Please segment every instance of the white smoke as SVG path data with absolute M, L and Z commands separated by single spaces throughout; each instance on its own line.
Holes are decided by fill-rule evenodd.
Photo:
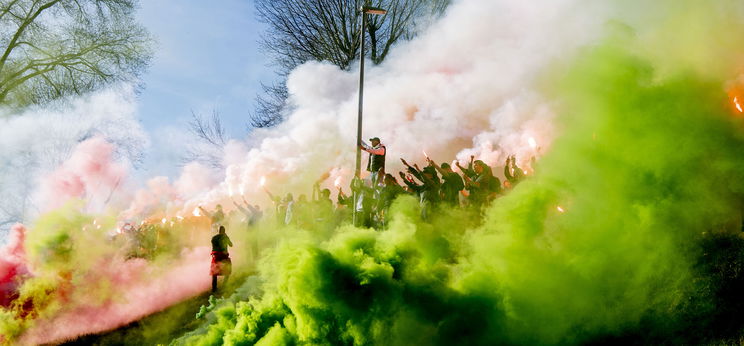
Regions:
M 423 150 L 437 162 L 467 161 L 472 154 L 493 166 L 500 166 L 508 155 L 516 154 L 518 162 L 527 167 L 531 157 L 547 150 L 555 134 L 551 121 L 551 107 L 534 87 L 537 77 L 559 59 L 569 58 L 570 53 L 598 36 L 606 17 L 598 6 L 575 0 L 518 1 L 469 0 L 453 3 L 443 18 L 411 42 L 395 47 L 383 64 L 366 68 L 363 139 L 379 136 L 387 147 L 387 171 L 394 174 L 403 167 L 397 158 L 403 157 L 413 162 L 424 163 Z M 276 194 L 288 192 L 309 193 L 310 183 L 332 169 L 333 176 L 344 175 L 343 180 L 347 185 L 354 168 L 358 95 L 358 67 L 346 72 L 324 62 L 309 62 L 295 69 L 289 76 L 288 84 L 293 110 L 287 121 L 274 129 L 254 131 L 252 143 L 257 143 L 238 161 L 235 154 L 244 150 L 231 143 L 227 180 L 206 197 L 208 203 L 216 203 L 225 198 L 226 186 L 243 185 L 248 198 L 266 200 L 257 183 L 262 175 L 268 178 L 266 186 Z M 327 179 L 324 186 L 332 187 L 333 179 Z M 363 154 L 363 169 L 367 155 Z M 586 15 L 591 10 L 597 15 Z
M 44 107 L 38 107 L 26 110 L 19 114 L 5 114 L 0 120 L 0 188 L 4 196 L 0 200 L 0 230 L 6 231 L 14 222 L 29 222 L 40 212 L 39 203 L 34 197 L 39 186 L 39 179 L 44 175 L 54 170 L 70 157 L 78 143 L 96 137 L 100 137 L 113 144 L 116 149 L 115 158 L 129 164 L 140 161 L 148 141 L 136 117 L 136 107 L 135 92 L 131 86 L 118 86 L 84 97 L 72 99 L 67 102 Z
M 548 150 L 555 131 L 551 124 L 551 106 L 534 87 L 536 77 L 560 58 L 568 58 L 571 52 L 595 38 L 604 24 L 603 11 L 579 0 L 551 0 L 538 2 L 477 0 L 466 0 L 452 3 L 444 17 L 414 40 L 395 47 L 382 65 L 367 67 L 365 89 L 364 138 L 380 137 L 388 149 L 387 171 L 395 174 L 401 167 L 398 157 L 423 164 L 423 150 L 437 162 L 466 161 L 472 155 L 498 167 L 508 155 L 515 154 L 522 166 L 528 166 L 530 158 Z M 343 71 L 328 63 L 308 62 L 291 73 L 288 84 L 293 110 L 286 122 L 272 129 L 255 130 L 247 143 L 231 141 L 224 150 L 226 171 L 219 174 L 197 164 L 186 165 L 181 177 L 172 182 L 155 177 L 129 206 L 127 217 L 161 207 L 186 214 L 196 205 L 220 203 L 228 205 L 226 198 L 239 191 L 254 202 L 267 202 L 259 184 L 261 177 L 267 177 L 266 187 L 277 195 L 287 192 L 310 193 L 310 184 L 328 171 L 332 173 L 323 186 L 331 188 L 336 178 L 341 177 L 342 186 L 347 186 L 354 168 L 358 95 L 358 68 Z M 145 143 L 146 139 L 134 117 L 135 105 L 131 89 L 128 93 L 104 92 L 79 101 L 62 111 L 39 111 L 6 120 L 9 134 L 2 155 L 17 160 L 29 145 L 28 162 L 14 164 L 8 171 L 16 173 L 36 163 L 33 172 L 50 170 L 67 157 L 74 144 L 97 133 L 121 149 L 128 143 Z M 34 187 L 17 184 L 18 196 L 29 196 Z M 126 157 L 137 157 L 142 146 L 135 146 L 133 150 L 124 150 Z M 44 141 L 30 135 L 39 130 L 50 134 Z M 146 192 L 154 186 L 160 186 L 168 193 Z M 598 15 L 585 15 L 590 10 Z

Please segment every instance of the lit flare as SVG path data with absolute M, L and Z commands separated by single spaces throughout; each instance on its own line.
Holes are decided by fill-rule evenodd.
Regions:
M 738 100 L 738 97 L 735 96 L 733 100 L 735 106 L 740 113 L 744 113 L 744 110 Z
M 340 187 L 341 183 L 341 176 L 339 176 L 335 179 L 334 184 L 334 185 L 336 188 Z
M 260 187 L 264 187 L 266 182 L 266 180 L 265 176 L 262 176 L 259 183 Z
M 529 145 L 534 149 L 537 148 L 537 144 L 536 140 L 532 137 L 529 137 L 528 140 Z

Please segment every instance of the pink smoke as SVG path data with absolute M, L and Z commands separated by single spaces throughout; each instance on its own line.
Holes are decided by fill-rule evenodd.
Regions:
M 58 208 L 71 199 L 78 198 L 86 198 L 90 206 L 101 206 L 105 204 L 127 173 L 124 166 L 113 160 L 114 146 L 102 138 L 94 137 L 78 144 L 71 157 L 52 173 L 42 179 L 39 196 L 41 210 L 45 211 Z
M 11 227 L 8 239 L 8 241 L 4 247 L 0 249 L 0 306 L 7 307 L 14 298 L 22 279 L 26 276 L 30 275 L 26 262 L 26 257 L 24 243 L 26 228 L 21 224 L 16 224 Z
M 180 197 L 177 190 L 170 183 L 168 178 L 163 176 L 150 179 L 147 183 L 147 188 L 140 189 L 134 195 L 128 209 L 120 213 L 120 218 L 127 219 L 135 218 L 150 215 L 156 212 L 160 208 L 167 207 L 167 203 L 180 203 Z
M 206 291 L 211 286 L 209 272 L 210 259 L 208 246 L 183 251 L 179 259 L 166 268 L 159 268 L 144 259 L 124 260 L 120 258 L 110 259 L 94 272 L 89 274 L 91 280 L 109 280 L 114 291 L 111 299 L 96 305 L 96 298 L 88 296 L 84 284 L 71 294 L 71 301 L 65 304 L 64 310 L 50 318 L 35 321 L 34 326 L 25 332 L 19 341 L 23 344 L 41 344 L 62 342 L 82 335 L 98 333 L 118 328 Z

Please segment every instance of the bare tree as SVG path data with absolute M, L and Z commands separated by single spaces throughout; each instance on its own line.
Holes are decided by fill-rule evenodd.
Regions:
M 190 144 L 186 154 L 182 160 L 185 163 L 196 161 L 204 164 L 210 167 L 220 169 L 224 168 L 223 161 L 224 148 L 227 143 L 228 139 L 218 111 L 214 110 L 210 118 L 203 117 L 192 111 L 192 119 L 189 123 L 189 131 L 197 140 Z
M 258 17 L 269 26 L 262 39 L 261 46 L 272 58 L 279 70 L 279 75 L 283 78 L 280 82 L 269 87 L 264 86 L 264 94 L 257 97 L 257 108 L 255 113 L 251 115 L 251 124 L 256 127 L 272 126 L 282 121 L 287 93 L 285 81 L 288 73 L 300 64 L 313 60 L 330 62 L 343 69 L 348 69 L 353 62 L 359 58 L 361 21 L 360 0 L 255 0 Z M 379 7 L 387 10 L 387 14 L 380 16 L 368 16 L 366 40 L 366 55 L 376 64 L 382 62 L 397 41 L 411 39 L 425 22 L 444 11 L 450 0 L 364 0 L 368 6 Z
M 144 70 L 151 56 L 150 46 L 152 39 L 145 29 L 135 22 L 133 14 L 138 0 L 3 0 L 0 4 L 0 104 L 20 107 L 47 102 L 67 96 L 84 94 L 114 82 L 132 80 Z
M 281 122 L 284 117 L 284 113 L 286 110 L 285 104 L 288 97 L 288 91 L 284 82 L 280 82 L 269 85 L 262 84 L 263 91 L 264 93 L 256 98 L 256 109 L 255 113 L 251 115 L 250 125 L 255 128 L 262 128 L 274 126 Z

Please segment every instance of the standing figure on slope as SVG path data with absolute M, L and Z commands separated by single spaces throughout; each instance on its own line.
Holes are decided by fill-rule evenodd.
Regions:
M 212 292 L 215 292 L 217 288 L 217 276 L 225 276 L 223 287 L 227 282 L 231 273 L 231 266 L 232 266 L 228 251 L 228 247 L 234 245 L 226 234 L 224 226 L 219 226 L 219 233 L 211 238 L 212 250 L 211 254 L 212 258 L 210 269 L 210 274 L 212 277 Z

